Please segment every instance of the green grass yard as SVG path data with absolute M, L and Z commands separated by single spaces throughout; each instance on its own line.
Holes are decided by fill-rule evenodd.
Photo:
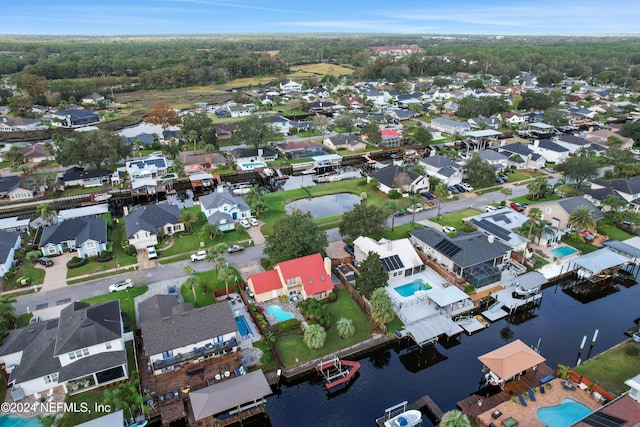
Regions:
M 604 225 L 597 228 L 598 232 L 607 236 L 611 239 L 621 241 L 631 238 L 633 235 L 627 233 L 614 225 Z
M 528 195 L 521 196 L 513 198 L 509 198 L 508 200 L 522 204 L 528 204 L 528 205 L 542 202 L 549 201 L 558 200 L 562 198 L 558 195 L 554 194 L 551 194 L 547 196 L 547 197 L 535 200 L 536 201 L 528 199 Z
M 462 225 L 462 219 L 466 217 L 472 216 L 481 213 L 480 211 L 475 209 L 470 208 L 459 212 L 456 212 L 445 215 L 443 215 L 439 218 L 432 218 L 431 220 L 443 226 L 451 226 L 459 230 Z
M 636 343 L 632 341 L 628 341 L 609 350 L 593 358 L 586 361 L 574 369 L 577 373 L 582 375 L 601 386 L 606 390 L 618 396 L 630 388 L 624 384 L 624 381 L 629 379 L 640 373 L 640 343 Z

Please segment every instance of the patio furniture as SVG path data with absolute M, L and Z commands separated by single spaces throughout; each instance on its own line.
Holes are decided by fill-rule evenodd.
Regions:
M 551 381 L 555 378 L 553 375 L 548 375 L 540 379 L 540 384 L 545 384 Z
M 541 394 L 545 394 L 545 388 L 544 386 L 540 386 L 539 389 Z
M 491 416 L 494 420 L 495 419 L 499 418 L 502 414 L 502 412 L 498 410 L 497 410 L 493 412 Z
M 39 401 L 42 396 L 37 392 L 35 393 L 33 394 L 35 395 L 33 395 L 36 401 Z
M 512 417 L 510 417 L 502 421 L 502 426 L 507 427 L 514 427 L 518 425 L 518 422 Z
M 230 371 L 225 371 L 224 375 L 226 379 L 227 378 L 230 377 Z
M 572 390 L 572 391 L 576 390 L 576 388 L 574 384 L 572 382 L 568 381 L 564 381 L 562 382 L 561 383 L 562 387 L 567 390 Z
M 521 405 L 526 407 L 527 405 L 527 404 L 523 396 L 522 395 L 518 395 L 518 398 L 521 404 Z
M 532 401 L 536 401 L 535 394 L 533 390 L 531 389 L 528 390 L 529 399 Z
M 54 396 L 52 396 L 54 395 L 50 396 L 47 400 L 49 403 L 54 402 Z
M 222 380 L 221 379 L 221 375 L 220 374 L 216 374 L 215 376 L 215 380 L 218 381 Z
M 49 392 L 47 394 L 48 397 L 53 396 L 54 392 L 54 389 L 52 388 L 50 388 Z

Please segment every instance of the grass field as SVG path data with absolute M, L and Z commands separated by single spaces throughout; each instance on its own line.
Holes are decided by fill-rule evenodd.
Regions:
M 509 198 L 509 200 L 522 204 L 527 204 L 538 203 L 548 201 L 558 200 L 562 198 L 558 195 L 554 194 L 551 194 L 546 197 L 538 199 L 534 201 L 528 199 L 528 195 L 521 196 L 513 198 Z
M 598 232 L 607 236 L 611 239 L 621 241 L 631 238 L 633 235 L 627 233 L 614 225 L 604 225 L 598 228 Z
M 17 280 L 23 277 L 27 277 L 31 279 L 31 283 L 27 288 L 33 289 L 33 285 L 38 285 L 42 284 L 45 276 L 45 270 L 41 268 L 37 268 L 35 264 L 25 260 L 19 267 L 15 275 L 11 279 L 7 279 L 4 285 L 3 289 L 8 290 L 15 289 L 22 286 L 17 283 Z
M 302 70 L 303 72 L 321 75 L 331 75 L 335 76 L 350 75 L 355 71 L 353 69 L 340 65 L 335 64 L 319 63 L 314 64 L 310 64 L 298 65 L 291 67 L 292 72 L 294 69 L 295 71 Z
M 608 391 L 619 396 L 630 388 L 624 384 L 624 381 L 629 379 L 640 373 L 640 344 L 632 341 L 628 341 L 597 356 L 586 361 L 574 369 L 579 374 L 583 375 L 590 380 L 596 383 Z
M 231 98 L 231 94 L 222 89 L 212 86 L 194 86 L 194 87 L 170 89 L 164 90 L 142 90 L 117 94 L 116 96 L 117 102 L 132 104 L 147 109 L 151 109 L 155 101 L 163 101 L 173 108 L 184 108 L 192 106 L 197 102 L 221 103 Z
M 466 209 L 459 212 L 450 213 L 452 214 L 443 215 L 438 219 L 433 217 L 431 220 L 443 226 L 451 226 L 459 230 L 462 225 L 462 218 L 463 218 L 479 214 L 481 212 L 475 209 Z

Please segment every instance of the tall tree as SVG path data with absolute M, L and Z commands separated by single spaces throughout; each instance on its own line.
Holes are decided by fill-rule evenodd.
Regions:
M 205 146 L 208 145 L 213 145 L 217 150 L 218 145 L 217 136 L 217 129 L 213 124 L 213 122 L 206 113 L 201 112 L 199 113 L 189 114 L 184 117 L 182 125 L 182 132 L 185 137 L 189 138 L 192 143 L 193 141 L 189 136 L 191 132 L 195 132 L 197 136 L 193 137 Z
M 385 205 L 387 208 L 388 216 L 390 214 L 392 223 L 391 224 L 391 231 L 395 230 L 394 229 L 395 221 L 395 213 L 399 210 L 400 206 L 398 201 L 396 200 L 391 199 L 387 201 L 386 200 Z
M 355 331 L 355 327 L 352 320 L 342 317 L 337 321 L 336 325 L 338 334 L 342 339 L 346 339 L 354 335 Z
M 327 334 L 323 327 L 317 324 L 311 324 L 305 330 L 303 339 L 305 343 L 310 348 L 316 350 L 323 347 L 325 343 Z
M 413 194 L 409 194 L 408 198 L 412 207 L 412 217 L 411 224 L 414 224 L 415 220 L 415 215 L 416 211 L 415 207 L 418 205 L 422 205 L 420 196 L 412 193 Z
M 179 219 L 184 225 L 188 234 L 193 233 L 193 225 L 197 223 L 199 218 L 199 213 L 189 209 L 182 209 L 181 215 Z
M 374 290 L 384 287 L 388 280 L 388 274 L 380 259 L 379 255 L 374 252 L 369 252 L 366 257 L 361 263 L 359 267 L 359 274 L 356 279 L 356 284 L 362 294 L 367 297 L 371 296 Z
M 257 148 L 280 136 L 280 135 L 270 124 L 269 119 L 256 116 L 251 116 L 239 122 L 233 135 L 232 140 L 234 143 L 251 145 Z
M 8 152 L 4 155 L 4 159 L 10 162 L 11 162 L 12 166 L 14 166 L 21 165 L 24 161 L 24 155 L 21 150 L 21 149 L 14 145 L 12 145 Z
M 508 187 L 504 186 L 500 188 L 500 193 L 504 195 L 504 200 L 506 205 L 507 198 L 512 195 L 513 191 L 511 187 Z
M 114 164 L 131 155 L 132 149 L 130 145 L 126 144 L 120 136 L 106 130 L 99 129 L 85 132 L 76 132 L 72 135 L 67 137 L 61 137 L 56 144 L 55 156 L 57 161 L 63 166 L 76 165 L 92 165 L 99 169 L 104 164 Z
M 494 183 L 495 179 L 495 168 L 487 162 L 482 160 L 478 151 L 472 153 L 471 159 L 467 163 L 465 167 L 468 173 L 468 180 L 473 186 L 482 187 L 488 186 Z
M 385 324 L 393 320 L 395 316 L 395 314 L 392 301 L 388 294 L 384 288 L 376 288 L 373 292 L 370 298 L 371 308 L 371 316 L 380 323 Z
M 38 215 L 42 219 L 45 224 L 50 224 L 52 219 L 54 215 L 54 210 L 52 206 L 47 203 L 43 203 L 38 205 L 37 209 Z
M 266 213 L 268 209 L 268 206 L 266 202 L 265 196 L 258 185 L 253 185 L 255 186 L 250 187 L 249 193 L 245 197 L 246 202 L 250 206 L 253 216 L 260 217 Z
M 197 306 L 196 289 L 201 286 L 200 285 L 200 279 L 198 276 L 194 275 L 189 275 L 183 284 L 183 286 L 186 286 L 191 289 L 191 290 L 193 294 L 194 306 Z
M 444 413 L 439 423 L 439 427 L 471 427 L 471 422 L 467 416 L 459 410 L 455 409 Z
M 549 186 L 547 178 L 543 176 L 537 176 L 532 182 L 527 185 L 527 189 L 530 191 L 528 198 L 535 201 L 545 197 L 547 192 L 549 191 Z
M 207 221 L 201 228 L 200 232 L 198 236 L 200 240 L 204 241 L 206 240 L 213 241 L 222 236 L 223 234 L 219 227 Z
M 576 188 L 580 187 L 581 183 L 588 179 L 592 179 L 598 176 L 598 159 L 594 157 L 575 156 L 569 158 L 560 164 L 556 165 L 556 169 L 563 174 L 563 176 L 576 182 Z
M 0 298 L 0 343 L 13 325 L 15 320 L 15 309 L 14 304 L 16 303 L 16 299 L 9 296 L 4 296 Z
M 263 252 L 269 259 L 272 264 L 324 251 L 328 245 L 327 235 L 325 231 L 319 229 L 315 223 L 310 213 L 306 213 L 296 210 L 291 214 L 277 220 L 274 226 L 274 232 L 270 235 L 266 237 Z
M 568 223 L 574 228 L 578 229 L 589 230 L 595 230 L 597 223 L 593 215 L 593 212 L 586 206 L 579 206 L 572 211 L 569 217 Z
M 382 141 L 382 136 L 377 124 L 372 122 L 364 127 L 362 130 L 362 134 L 367 136 L 367 143 L 378 146 Z
M 317 114 L 313 117 L 312 121 L 313 127 L 316 131 L 321 133 L 323 135 L 329 125 L 329 120 L 325 115 Z
M 527 235 L 527 240 L 525 244 L 524 252 L 524 256 L 527 257 L 527 249 L 533 229 L 537 222 L 542 219 L 542 212 L 540 208 L 533 207 L 527 210 L 527 215 L 530 224 L 529 231 Z
M 360 236 L 365 236 L 377 239 L 381 238 L 387 230 L 387 220 L 388 212 L 383 208 L 363 201 L 355 205 L 351 211 L 345 212 L 339 225 L 339 231 L 342 236 L 350 236 L 354 238 Z
M 350 113 L 342 113 L 339 117 L 335 119 L 335 126 L 338 127 L 351 134 L 355 126 L 356 119 L 354 115 Z
M 164 130 L 171 126 L 179 125 L 182 121 L 179 115 L 163 101 L 156 101 L 151 109 L 144 118 L 144 122 L 149 124 L 160 125 Z
M 442 199 L 447 196 L 448 192 L 447 188 L 444 184 L 443 182 L 439 182 L 433 190 L 433 193 L 437 200 L 437 218 L 439 219 L 441 215 L 441 207 Z

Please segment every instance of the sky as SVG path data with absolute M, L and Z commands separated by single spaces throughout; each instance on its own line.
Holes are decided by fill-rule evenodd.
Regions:
M 487 34 L 491 35 L 544 34 L 637 34 L 640 21 L 640 2 L 636 0 L 403 0 L 399 1 L 363 0 L 294 0 L 64 0 L 60 1 L 42 0 L 4 0 L 1 7 L 0 34 L 25 35 L 124 35 L 211 34 L 300 33 L 382 33 L 405 34 Z

